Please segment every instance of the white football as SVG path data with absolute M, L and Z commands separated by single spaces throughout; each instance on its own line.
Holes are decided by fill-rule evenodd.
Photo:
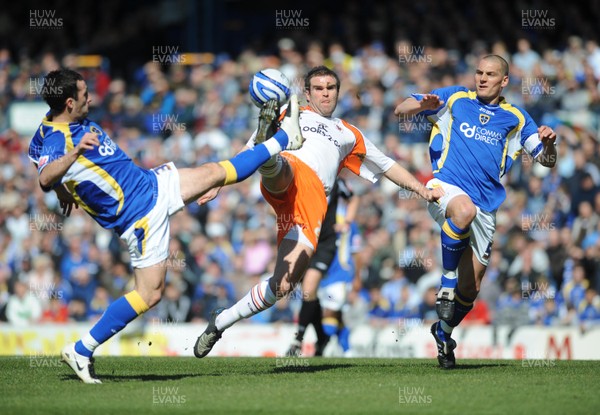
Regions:
M 249 86 L 249 91 L 252 102 L 258 107 L 262 107 L 269 99 L 277 99 L 280 105 L 286 104 L 289 99 L 290 93 L 290 81 L 283 73 L 276 69 L 269 68 L 258 72 L 253 76 Z

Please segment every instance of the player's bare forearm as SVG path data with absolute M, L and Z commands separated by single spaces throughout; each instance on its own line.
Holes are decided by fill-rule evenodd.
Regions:
M 413 115 L 419 113 L 421 110 L 421 106 L 419 102 L 414 97 L 410 97 L 406 99 L 395 108 L 394 113 L 396 116 L 403 115 Z
M 73 149 L 62 157 L 49 163 L 41 172 L 39 178 L 39 183 L 43 189 L 49 189 L 61 180 L 61 179 L 75 161 L 79 155 L 76 149 Z
M 353 195 L 350 199 L 347 206 L 345 219 L 346 223 L 350 223 L 354 221 L 357 215 L 358 208 L 360 204 L 360 198 L 359 196 Z
M 40 172 L 39 181 L 43 189 L 49 189 L 61 179 L 78 157 L 86 151 L 92 149 L 100 144 L 97 134 L 91 133 L 85 133 L 77 146 L 58 159 L 51 162 Z
M 413 97 L 410 97 L 406 99 L 395 108 L 394 113 L 396 116 L 403 115 L 414 115 L 426 110 L 432 110 L 437 108 L 441 106 L 444 102 L 437 95 L 431 94 L 423 94 L 421 100 L 418 100 Z
M 430 202 L 438 200 L 443 194 L 441 187 L 437 187 L 434 189 L 429 189 L 415 178 L 412 174 L 397 163 L 395 163 L 389 170 L 384 173 L 385 176 L 397 185 L 404 188 L 412 191 L 420 196 Z

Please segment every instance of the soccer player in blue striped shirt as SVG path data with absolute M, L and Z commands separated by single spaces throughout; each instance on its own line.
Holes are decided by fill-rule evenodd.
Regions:
M 92 356 L 96 348 L 121 330 L 130 322 L 160 301 L 165 282 L 169 240 L 169 217 L 180 210 L 187 204 L 200 198 L 213 188 L 239 182 L 248 177 L 272 156 L 285 149 L 299 149 L 303 142 L 298 123 L 299 111 L 296 97 L 292 95 L 290 117 L 284 118 L 280 128 L 273 137 L 251 150 L 239 154 L 232 159 L 216 163 L 208 163 L 195 168 L 177 169 L 171 162 L 149 170 L 137 166 L 118 146 L 99 125 L 87 119 L 90 101 L 85 81 L 80 74 L 72 70 L 60 69 L 49 73 L 45 79 L 42 95 L 50 107 L 50 111 L 39 127 L 30 145 L 29 156 L 38 169 L 40 186 L 46 191 L 55 190 L 61 202 L 82 207 L 102 228 L 113 229 L 128 246 L 135 277 L 135 289 L 113 302 L 89 332 L 77 342 L 66 345 L 62 350 L 62 358 L 84 383 L 101 383 L 94 373 Z
M 547 126 L 538 127 L 526 111 L 507 102 L 501 95 L 502 89 L 509 84 L 509 64 L 499 55 L 486 55 L 479 61 L 475 74 L 476 91 L 459 86 L 446 87 L 434 90 L 429 94 L 414 94 L 396 107 L 396 115 L 413 115 L 422 112 L 433 125 L 429 147 L 434 178 L 426 185 L 431 188 L 442 187 L 445 195 L 435 202 L 428 203 L 429 212 L 441 227 L 443 271 L 436 307 L 440 320 L 430 328 L 438 346 L 438 362 L 442 368 L 455 367 L 454 349 L 457 343 L 451 338 L 452 331 L 472 308 L 488 263 L 495 230 L 495 213 L 507 195 L 500 180 L 523 150 L 543 166 L 553 167 L 556 161 L 555 132 Z

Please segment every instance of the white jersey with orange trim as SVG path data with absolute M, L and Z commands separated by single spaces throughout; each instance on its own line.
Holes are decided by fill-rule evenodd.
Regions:
M 302 107 L 300 114 L 300 127 L 305 141 L 302 148 L 290 152 L 311 168 L 317 175 L 323 183 L 327 196 L 331 190 L 340 170 L 345 167 L 361 177 L 372 182 L 379 180 L 384 173 L 392 167 L 395 162 L 389 157 L 385 155 L 363 135 L 359 129 L 343 120 L 335 117 L 325 117 L 315 112 L 309 107 Z M 247 143 L 247 147 L 253 147 L 256 131 Z

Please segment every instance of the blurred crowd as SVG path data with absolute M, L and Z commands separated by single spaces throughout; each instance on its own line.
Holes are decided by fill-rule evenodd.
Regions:
M 586 329 L 600 322 L 600 163 L 598 150 L 600 110 L 600 49 L 597 40 L 572 36 L 565 48 L 538 50 L 524 37 L 511 44 L 482 42 L 467 55 L 453 49 L 417 45 L 400 38 L 391 54 L 377 41 L 348 52 L 341 43 L 312 43 L 301 50 L 291 38 L 280 39 L 276 53 L 260 54 L 248 49 L 235 58 L 219 55 L 198 64 L 183 60 L 162 65 L 152 58 L 127 79 L 114 76 L 100 65 L 84 65 L 78 55 L 57 56 L 48 52 L 36 58 L 14 57 L 7 48 L 0 51 L 0 320 L 19 326 L 47 322 L 90 321 L 98 318 L 110 303 L 133 287 L 127 251 L 115 235 L 100 228 L 80 209 L 63 218 L 54 194 L 44 194 L 37 183 L 36 172 L 26 153 L 31 136 L 19 135 L 10 125 L 10 108 L 13 103 L 42 101 L 31 84 L 59 66 L 71 67 L 84 74 L 92 100 L 89 118 L 101 124 L 115 142 L 140 165 L 150 168 L 171 160 L 180 168 L 228 158 L 240 150 L 255 129 L 258 110 L 249 100 L 247 86 L 254 71 L 276 66 L 290 78 L 295 93 L 302 93 L 303 75 L 313 66 L 324 64 L 337 71 L 342 83 L 336 115 L 356 125 L 371 141 L 425 182 L 432 176 L 427 147 L 431 125 L 420 116 L 397 119 L 392 110 L 410 94 L 458 84 L 474 89 L 474 70 L 479 57 L 490 52 L 504 56 L 511 65 L 510 83 L 503 94 L 510 103 L 524 107 L 538 124 L 549 125 L 558 132 L 558 166 L 551 170 L 541 167 L 525 154 L 505 178 L 508 198 L 497 214 L 497 229 L 489 266 L 475 308 L 465 321 L 476 324 L 541 325 L 576 325 Z M 275 217 L 259 192 L 259 174 L 242 183 L 222 189 L 218 197 L 206 206 L 191 205 L 172 218 L 168 277 L 163 301 L 144 318 L 173 322 L 205 320 L 212 308 L 231 305 L 273 268 L 275 252 Z M 435 320 L 435 295 L 441 272 L 440 231 L 427 212 L 423 201 L 385 181 L 372 185 L 354 177 L 349 179 L 362 200 L 357 220 L 364 238 L 362 291 L 351 293 L 348 308 L 349 324 L 384 324 L 401 319 Z M 251 320 L 258 323 L 295 321 L 301 295 L 297 292 Z

